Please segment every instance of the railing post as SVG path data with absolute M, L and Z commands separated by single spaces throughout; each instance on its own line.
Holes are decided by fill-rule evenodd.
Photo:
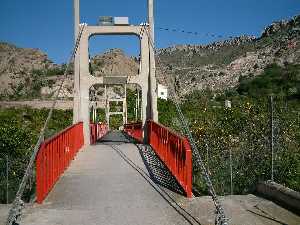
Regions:
M 186 166 L 185 164 L 186 170 L 186 193 L 188 198 L 191 198 L 192 196 L 192 169 L 193 171 L 192 164 L 192 154 L 191 147 L 188 140 L 185 137 L 184 142 L 184 143 L 186 150 Z
M 148 136 L 148 141 L 147 139 L 148 144 L 151 144 L 152 142 L 152 125 L 151 121 L 148 120 L 147 122 L 147 126 L 148 132 L 147 130 Z
M 42 182 L 42 177 L 43 177 L 41 173 L 42 172 L 41 169 L 41 152 L 43 148 L 43 143 L 40 147 L 40 149 L 37 155 L 36 162 L 36 184 L 37 198 L 37 202 L 40 203 L 42 202 L 42 186 L 41 188 Z
M 50 183 L 52 187 L 53 181 L 53 174 L 54 168 L 53 163 L 54 165 L 53 154 L 53 142 L 49 143 L 50 159 Z

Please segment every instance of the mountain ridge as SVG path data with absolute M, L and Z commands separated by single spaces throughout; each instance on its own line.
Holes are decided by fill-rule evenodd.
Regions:
M 195 90 L 209 89 L 215 91 L 221 91 L 236 87 L 242 77 L 255 76 L 259 75 L 269 65 L 274 63 L 283 66 L 286 64 L 300 64 L 300 16 L 296 16 L 287 21 L 283 20 L 272 24 L 264 29 L 261 36 L 257 38 L 250 36 L 243 36 L 237 37 L 227 40 L 218 41 L 207 45 L 179 45 L 157 50 L 157 55 L 161 64 L 157 63 L 157 79 L 159 83 L 166 85 L 164 76 L 172 76 L 176 89 L 181 96 L 185 95 Z M 57 90 L 58 84 L 57 80 L 63 73 L 65 65 L 58 65 L 52 62 L 45 53 L 37 49 L 25 48 L 19 48 L 12 44 L 0 42 L 0 93 L 1 99 L 13 99 L 48 98 Z M 126 56 L 122 50 L 117 49 L 113 49 L 91 57 L 91 73 L 96 76 L 112 75 L 128 75 L 133 76 L 138 74 L 139 63 L 137 58 Z M 65 98 L 72 98 L 73 79 L 71 75 L 74 71 L 70 70 L 63 92 L 60 97 Z

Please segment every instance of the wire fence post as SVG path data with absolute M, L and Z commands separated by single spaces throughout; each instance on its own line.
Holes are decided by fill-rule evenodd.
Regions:
M 6 203 L 9 204 L 9 159 L 7 154 L 6 157 Z
M 233 194 L 233 175 L 232 160 L 232 152 L 231 148 L 229 148 L 230 160 L 230 192 L 232 196 Z
M 274 111 L 273 96 L 270 96 L 270 113 L 271 119 L 270 117 L 271 133 L 271 146 L 270 144 L 271 150 L 271 181 L 274 181 Z
M 206 158 L 207 166 L 207 170 L 210 171 L 209 166 L 209 148 L 207 143 L 205 140 L 206 152 Z

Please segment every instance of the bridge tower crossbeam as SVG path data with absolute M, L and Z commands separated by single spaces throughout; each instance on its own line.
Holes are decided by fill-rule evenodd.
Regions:
M 140 41 L 140 60 L 141 68 L 136 76 L 127 76 L 125 84 L 136 84 L 140 86 L 142 90 L 142 94 L 141 98 L 142 102 L 142 119 L 144 134 L 143 133 L 144 140 L 148 140 L 146 130 L 147 123 L 145 122 L 149 119 L 156 121 L 158 120 L 157 105 L 157 87 L 155 75 L 155 65 L 154 50 L 151 46 L 151 41 L 146 31 L 144 33 L 143 30 L 148 29 L 152 35 L 154 35 L 153 0 L 148 0 L 148 25 L 113 26 L 86 26 L 82 34 L 79 47 L 79 54 L 76 55 L 74 63 L 74 97 L 73 122 L 76 123 L 83 120 L 85 145 L 89 145 L 90 126 L 89 125 L 90 120 L 89 115 L 89 91 L 90 87 L 96 84 L 105 84 L 105 80 L 104 77 L 95 77 L 90 74 L 89 67 L 89 37 L 97 35 L 134 35 L 138 37 Z M 79 0 L 74 0 L 75 34 L 76 35 L 80 23 Z

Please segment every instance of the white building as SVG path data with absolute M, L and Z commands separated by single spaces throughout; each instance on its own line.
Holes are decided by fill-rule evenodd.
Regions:
M 231 102 L 230 100 L 225 100 L 225 108 L 231 108 L 232 107 Z
M 158 85 L 158 90 L 157 88 L 158 92 L 158 98 L 162 98 L 161 99 L 167 100 L 168 96 L 168 90 L 166 86 L 159 84 Z

